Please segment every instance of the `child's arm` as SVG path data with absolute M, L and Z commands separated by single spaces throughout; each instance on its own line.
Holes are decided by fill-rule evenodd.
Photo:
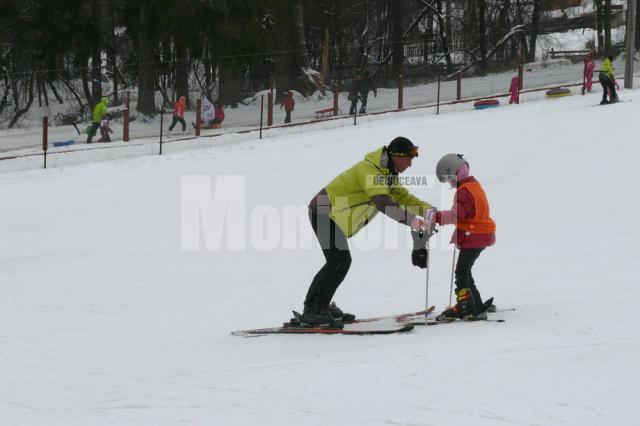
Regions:
M 458 190 L 454 198 L 454 204 L 451 210 L 445 211 L 438 211 L 436 214 L 436 224 L 443 225 L 455 224 L 459 219 L 471 218 L 475 216 L 475 202 L 470 192 L 464 188 Z

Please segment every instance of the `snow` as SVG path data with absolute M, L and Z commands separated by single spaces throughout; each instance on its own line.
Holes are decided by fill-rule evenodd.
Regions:
M 0 425 L 79 425 L 338 425 L 636 424 L 640 415 L 635 387 L 640 378 L 637 362 L 640 351 L 637 278 L 633 267 L 640 254 L 640 237 L 636 223 L 640 187 L 633 184 L 633 161 L 640 156 L 636 120 L 640 112 L 640 91 L 620 90 L 624 103 L 598 107 L 600 94 L 534 101 L 482 111 L 456 110 L 436 116 L 432 109 L 385 115 L 350 126 L 318 126 L 316 131 L 275 130 L 268 139 L 193 139 L 211 147 L 158 155 L 0 174 L 1 219 L 0 278 Z M 453 193 L 435 182 L 432 175 L 438 158 L 449 152 L 463 152 L 486 190 L 497 225 L 497 244 L 482 253 L 473 271 L 483 297 L 494 296 L 498 307 L 515 307 L 517 311 L 498 314 L 506 323 L 471 323 L 422 328 L 397 336 L 277 336 L 242 338 L 229 335 L 232 330 L 276 326 L 289 318 L 291 309 L 300 309 L 308 284 L 323 261 L 306 219 L 306 203 L 335 175 L 399 134 L 410 138 L 422 148 L 409 173 L 428 176 L 432 186 L 410 190 L 440 208 L 449 208 Z M 343 309 L 364 317 L 419 310 L 425 303 L 425 272 L 411 266 L 406 228 L 380 216 L 350 242 L 353 259 L 351 270 L 334 298 Z M 448 304 L 451 261 L 450 228 L 443 228 L 432 244 L 429 301 L 441 309 Z M 188 221 L 195 214 L 189 200 L 203 188 L 212 196 L 200 204 L 203 223 Z M 221 219 L 220 201 L 227 197 L 233 208 Z M 214 233 L 220 223 L 229 224 L 230 238 Z M 196 242 L 187 238 L 199 225 Z

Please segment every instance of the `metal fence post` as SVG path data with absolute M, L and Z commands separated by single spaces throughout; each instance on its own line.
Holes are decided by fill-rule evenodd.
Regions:
M 123 135 L 123 141 L 128 143 L 129 139 L 129 124 L 130 102 L 130 93 L 131 92 L 127 91 L 126 96 L 126 108 L 124 112 Z
M 404 65 L 400 63 L 400 69 L 398 87 L 398 109 L 401 110 L 403 109 L 403 99 L 404 77 Z
M 47 162 L 48 140 L 48 116 L 44 116 L 43 118 L 42 127 L 42 133 L 43 131 L 42 140 L 42 144 L 44 155 L 44 167 L 46 170 L 47 166 Z
M 269 83 L 268 105 L 267 123 L 268 127 L 273 125 L 273 106 L 274 98 L 273 94 L 274 88 L 274 82 L 273 78 L 270 78 Z

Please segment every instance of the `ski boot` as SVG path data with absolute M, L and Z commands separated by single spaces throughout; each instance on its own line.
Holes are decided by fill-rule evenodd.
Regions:
M 475 302 L 470 289 L 468 288 L 463 288 L 456 291 L 456 305 L 444 311 L 436 317 L 436 321 L 452 321 L 456 319 L 471 319 L 475 318 L 476 310 Z
M 307 305 L 304 309 L 303 313 L 301 314 L 293 310 L 294 317 L 284 326 L 305 327 L 316 327 L 339 328 L 343 328 L 344 324 L 342 320 L 334 318 L 328 307 L 320 308 L 314 305 Z
M 336 304 L 335 302 L 332 302 L 329 307 L 328 309 L 333 318 L 337 320 L 341 320 L 344 323 L 352 322 L 354 321 L 356 317 L 354 314 L 348 313 L 343 312 Z

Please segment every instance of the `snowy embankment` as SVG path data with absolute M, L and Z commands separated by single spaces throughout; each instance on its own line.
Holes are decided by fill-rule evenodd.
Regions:
M 623 104 L 598 107 L 599 94 L 450 114 L 399 115 L 359 125 L 229 144 L 188 152 L 0 175 L 0 234 L 5 242 L 0 248 L 0 424 L 79 425 L 294 425 L 486 425 L 503 424 L 632 425 L 640 418 L 635 387 L 640 377 L 637 302 L 640 292 L 633 268 L 640 254 L 640 240 L 636 220 L 640 190 L 633 182 L 634 160 L 640 156 L 640 145 L 636 142 L 640 92 L 622 91 Z M 497 227 L 498 243 L 483 253 L 473 271 L 483 297 L 495 296 L 498 307 L 515 307 L 517 311 L 500 314 L 507 322 L 442 325 L 391 336 L 275 336 L 247 339 L 229 336 L 231 330 L 276 325 L 288 319 L 290 309 L 300 309 L 308 284 L 324 259 L 317 248 L 307 248 L 312 239 L 304 207 L 311 197 L 336 174 L 399 134 L 409 137 L 421 147 L 410 174 L 431 175 L 440 156 L 449 152 L 463 152 L 488 193 Z M 341 307 L 362 316 L 412 311 L 424 306 L 425 273 L 411 266 L 406 228 L 378 216 L 363 233 L 350 240 L 354 265 L 335 297 Z M 199 250 L 180 250 L 190 224 L 181 229 L 181 202 L 192 179 L 211 183 L 217 197 L 227 188 L 246 208 L 227 218 L 232 235 L 246 234 L 228 241 L 223 238 L 219 250 L 205 228 Z M 430 301 L 440 309 L 449 302 L 450 229 L 443 228 L 431 245 Z M 439 207 L 448 209 L 452 194 L 436 185 L 411 190 Z M 295 206 L 301 221 L 297 227 L 290 211 Z M 245 249 L 230 250 L 228 244 L 241 242 Z

